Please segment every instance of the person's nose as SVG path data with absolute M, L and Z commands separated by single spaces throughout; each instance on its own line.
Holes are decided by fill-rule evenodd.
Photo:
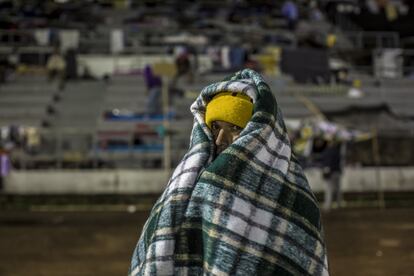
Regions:
M 220 129 L 215 142 L 217 146 L 223 145 L 227 145 L 227 146 L 234 142 L 239 136 L 237 133 L 237 135 L 235 134 L 229 133 L 222 129 Z
M 225 134 L 223 129 L 220 129 L 215 142 L 217 146 L 218 146 L 222 145 L 225 141 Z

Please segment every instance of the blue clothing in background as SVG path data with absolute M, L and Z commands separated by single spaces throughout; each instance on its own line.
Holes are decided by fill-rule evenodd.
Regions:
M 298 9 L 295 3 L 291 1 L 287 1 L 283 4 L 282 8 L 282 12 L 283 16 L 289 20 L 294 21 L 298 19 Z
M 240 47 L 235 47 L 230 50 L 230 60 L 231 68 L 236 69 L 240 69 L 244 66 L 246 57 L 246 50 Z
M 143 74 L 144 74 L 144 78 L 147 86 L 148 91 L 149 90 L 153 89 L 151 88 L 161 87 L 162 82 L 160 77 L 153 74 L 151 67 L 148 65 L 146 66 L 145 66 Z

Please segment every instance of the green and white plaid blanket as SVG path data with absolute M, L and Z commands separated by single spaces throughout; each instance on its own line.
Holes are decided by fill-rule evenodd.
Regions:
M 328 275 L 326 252 L 322 233 L 319 208 L 301 168 L 292 152 L 282 115 L 275 99 L 268 86 L 259 74 L 248 69 L 236 73 L 229 80 L 207 86 L 192 105 L 191 110 L 195 118 L 189 150 L 175 170 L 165 190 L 153 208 L 143 230 L 133 255 L 129 275 Z M 253 116 L 237 140 L 214 159 L 214 144 L 211 133 L 204 121 L 205 106 L 213 96 L 222 91 L 233 91 L 244 92 L 253 99 L 255 107 Z

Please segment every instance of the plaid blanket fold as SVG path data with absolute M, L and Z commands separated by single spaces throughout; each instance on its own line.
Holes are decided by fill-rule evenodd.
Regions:
M 319 208 L 301 168 L 292 152 L 282 114 L 270 89 L 259 74 L 246 68 L 224 81 L 210 85 L 203 89 L 191 108 L 194 118 L 194 122 L 189 150 L 175 170 L 165 190 L 154 206 L 144 227 L 133 255 L 129 275 L 328 275 L 326 252 L 322 233 Z M 252 117 L 238 139 L 214 159 L 214 144 L 211 133 L 204 121 L 205 106 L 216 94 L 223 91 L 236 91 L 245 93 L 253 99 L 255 108 Z

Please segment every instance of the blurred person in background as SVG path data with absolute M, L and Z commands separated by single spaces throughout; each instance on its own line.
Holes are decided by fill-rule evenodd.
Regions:
M 348 91 L 347 97 L 348 96 L 350 98 L 360 98 L 364 96 L 364 94 L 362 90 L 361 89 L 361 81 L 358 79 L 354 79 L 356 80 L 353 80 L 351 88 Z
M 52 55 L 48 58 L 46 66 L 49 81 L 54 81 L 55 79 L 58 83 L 59 89 L 62 90 L 64 89 L 66 76 L 66 63 L 64 58 L 60 53 L 59 49 L 57 48 L 56 47 Z
M 321 160 L 323 177 L 325 181 L 325 185 L 324 204 L 323 208 L 325 211 L 329 211 L 333 208 L 341 207 L 342 201 L 341 180 L 342 172 L 342 154 L 341 152 L 342 144 L 336 137 L 330 137 L 327 139 L 327 143 L 326 147 L 322 153 Z
M 147 89 L 146 109 L 145 114 L 148 115 L 158 115 L 163 113 L 162 102 L 162 78 L 154 73 L 152 67 L 149 65 L 145 65 L 143 74 Z M 184 90 L 177 88 L 171 82 L 168 87 L 169 99 L 169 110 L 172 111 L 173 109 L 172 104 L 175 98 L 184 96 Z
M 39 151 L 41 143 L 41 137 L 39 132 L 37 128 L 35 127 L 26 127 L 24 131 L 25 131 L 25 149 L 27 153 L 32 154 L 37 154 Z
M 5 181 L 6 177 L 9 175 L 11 168 L 11 164 L 8 150 L 6 148 L 3 144 L 0 144 L 0 192 L 3 192 Z
M 76 80 L 78 77 L 78 70 L 77 54 L 76 50 L 72 48 L 71 48 L 67 50 L 64 57 L 65 65 L 65 74 L 64 76 L 66 81 L 71 80 Z
M 143 74 L 146 85 L 147 90 L 147 94 L 148 96 L 146 102 L 146 114 L 150 115 L 161 114 L 162 112 L 161 96 L 162 90 L 162 81 L 160 77 L 154 74 L 152 69 L 150 65 L 145 65 Z
M 192 83 L 194 77 L 191 63 L 189 50 L 185 47 L 179 47 L 178 50 L 175 60 L 175 63 L 177 71 L 176 74 L 173 79 L 172 82 L 171 86 L 175 88 L 180 78 L 186 76 L 187 78 L 188 83 Z
M 132 258 L 129 274 L 134 275 L 279 275 L 328 275 L 327 260 L 318 205 L 291 147 L 282 114 L 270 89 L 261 76 L 253 70 L 244 69 L 222 82 L 212 84 L 203 89 L 191 108 L 194 117 L 194 121 L 189 150 L 172 175 L 165 190 L 156 203 L 143 229 Z
M 7 78 L 6 75 L 7 77 L 7 64 L 5 60 L 4 59 L 0 59 L 0 84 L 5 83 Z
M 11 57 L 5 58 L 7 57 L 1 58 L 0 56 L 0 84 L 5 83 L 9 80 L 13 73 L 16 68 L 16 65 L 12 62 L 11 61 Z
M 308 17 L 310 21 L 316 22 L 320 22 L 324 20 L 324 18 L 323 14 L 319 8 L 318 3 L 317 1 L 311 0 L 313 1 L 309 1 L 308 6 L 309 11 L 308 13 Z
M 286 18 L 288 22 L 288 26 L 290 30 L 295 30 L 297 22 L 298 22 L 299 18 L 299 11 L 296 2 L 294 1 L 288 0 L 290 1 L 285 1 L 281 9 L 282 15 Z

